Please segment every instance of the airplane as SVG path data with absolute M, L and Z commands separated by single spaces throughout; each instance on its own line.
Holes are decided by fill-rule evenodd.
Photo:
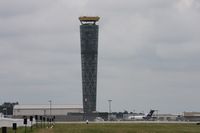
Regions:
M 155 118 L 153 117 L 152 116 L 155 111 L 156 110 L 150 110 L 150 112 L 148 114 L 144 115 L 139 115 L 133 116 L 133 115 L 128 117 L 128 120 L 150 120 L 151 118 Z

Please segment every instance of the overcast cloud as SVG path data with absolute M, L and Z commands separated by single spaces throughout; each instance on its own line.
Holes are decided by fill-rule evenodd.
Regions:
M 97 107 L 98 111 L 108 111 L 108 99 L 112 99 L 112 111 L 122 111 L 126 110 L 139 112 L 143 111 L 147 112 L 151 108 L 157 109 L 163 112 L 176 113 L 186 111 L 200 111 L 199 101 L 200 87 L 200 36 L 200 0 L 98 0 L 9 0 L 0 0 L 0 100 L 2 104 L 5 101 L 17 101 L 22 104 L 48 104 L 49 98 L 56 104 L 82 104 L 81 66 L 79 22 L 78 17 L 87 15 L 100 16 L 99 27 L 100 25 L 99 38 L 98 73 L 98 88 Z

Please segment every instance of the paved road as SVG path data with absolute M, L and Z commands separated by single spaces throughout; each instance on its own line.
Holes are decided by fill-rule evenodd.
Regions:
M 108 124 L 106 123 L 110 124 L 114 123 L 112 124 L 121 123 L 125 123 L 129 124 L 130 122 L 130 124 L 134 123 L 138 124 L 136 123 L 156 123 L 154 124 L 158 123 L 169 124 L 169 123 L 176 124 L 182 124 L 180 123 L 185 124 L 195 124 L 198 122 L 194 122 L 180 121 L 94 121 L 96 122 L 92 121 L 90 122 L 89 120 L 89 123 L 100 123 L 104 124 L 102 123 Z M 83 124 L 87 122 L 82 121 L 80 122 L 57 122 L 55 123 L 62 124 Z
M 185 124 L 195 124 L 198 122 L 194 122 L 178 121 L 94 121 L 96 122 L 92 121 L 89 121 L 89 123 L 104 124 L 112 124 L 123 123 L 128 124 L 147 123 L 163 123 L 165 124 L 170 123 L 177 124 L 175 123 L 182 124 L 180 123 Z M 17 123 L 18 126 L 24 126 L 23 121 L 23 119 L 14 119 L 0 118 L 0 127 L 4 126 L 8 127 L 12 127 L 12 123 Z M 78 122 L 55 122 L 58 124 L 86 124 L 86 122 L 85 121 L 82 121 Z M 26 126 L 30 126 L 30 121 L 28 121 L 28 125 Z M 33 124 L 35 123 L 34 121 Z

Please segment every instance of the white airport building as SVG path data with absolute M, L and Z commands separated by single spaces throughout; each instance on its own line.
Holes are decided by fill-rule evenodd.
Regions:
M 200 112 L 183 112 L 183 116 L 185 121 L 200 121 Z
M 53 104 L 51 105 L 45 104 L 47 105 L 15 105 L 13 109 L 13 115 L 14 117 L 29 116 L 39 115 L 48 116 L 50 115 L 55 116 L 65 116 L 69 113 L 83 113 L 83 106 L 81 105 L 57 105 Z

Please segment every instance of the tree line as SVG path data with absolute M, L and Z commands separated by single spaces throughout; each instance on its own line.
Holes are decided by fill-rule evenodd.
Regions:
M 18 105 L 20 103 L 16 102 L 12 102 L 14 103 L 9 102 L 5 102 L 1 105 L 0 106 L 0 113 L 4 114 L 5 115 L 13 115 L 13 109 L 14 105 Z

